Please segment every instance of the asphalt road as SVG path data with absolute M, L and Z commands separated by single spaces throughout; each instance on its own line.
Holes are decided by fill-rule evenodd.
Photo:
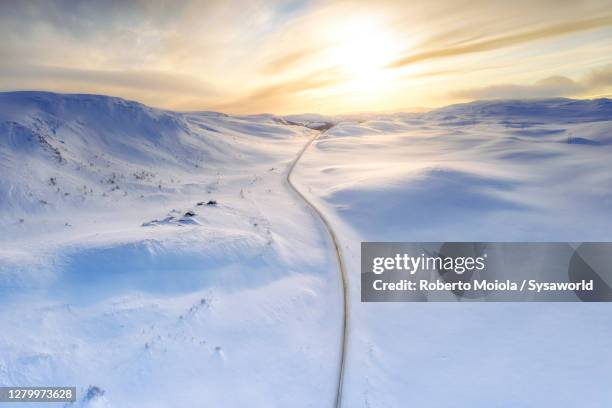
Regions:
M 321 211 L 301 193 L 297 187 L 291 182 L 291 176 L 294 169 L 303 155 L 317 138 L 324 134 L 327 130 L 316 133 L 305 145 L 288 168 L 286 179 L 289 186 L 307 205 L 319 219 L 324 226 L 330 237 L 336 255 L 342 294 L 342 317 L 341 340 L 339 358 L 339 363 L 335 404 L 335 408 L 341 408 L 342 404 L 342 395 L 346 360 L 348 337 L 348 322 L 349 318 L 347 274 L 340 245 L 335 232 L 327 219 Z

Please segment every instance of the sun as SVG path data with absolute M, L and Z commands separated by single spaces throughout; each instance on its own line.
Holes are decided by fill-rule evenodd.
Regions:
M 338 25 L 331 36 L 333 45 L 329 50 L 329 58 L 335 66 L 340 67 L 346 76 L 346 86 L 355 90 L 365 90 L 374 89 L 387 83 L 391 74 L 385 67 L 396 58 L 401 48 L 393 34 L 380 19 L 369 17 L 353 18 Z

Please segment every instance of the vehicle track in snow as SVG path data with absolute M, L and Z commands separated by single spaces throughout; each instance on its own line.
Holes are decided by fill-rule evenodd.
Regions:
M 342 318 L 341 339 L 339 359 L 338 377 L 337 382 L 335 403 L 334 408 L 342 408 L 342 396 L 347 349 L 348 337 L 348 322 L 349 318 L 348 295 L 348 288 L 347 275 L 340 244 L 335 232 L 327 218 L 324 215 L 291 181 L 291 176 L 294 169 L 304 154 L 314 141 L 330 129 L 331 127 L 315 134 L 303 147 L 289 167 L 286 175 L 286 179 L 289 186 L 306 204 L 316 215 L 324 226 L 331 239 L 336 256 L 341 286 L 342 298 Z

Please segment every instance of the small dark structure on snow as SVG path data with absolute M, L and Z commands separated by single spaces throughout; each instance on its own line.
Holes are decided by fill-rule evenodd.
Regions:
M 215 206 L 217 205 L 217 201 L 215 200 L 210 200 L 207 202 L 202 201 L 197 203 L 196 205 L 199 206 L 207 205 L 208 206 Z

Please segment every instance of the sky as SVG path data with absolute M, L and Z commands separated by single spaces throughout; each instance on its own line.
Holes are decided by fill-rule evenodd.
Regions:
M 112 1 L 24 1 L 0 0 L 0 91 L 27 90 L 106 94 L 136 100 L 152 106 L 178 110 L 212 110 L 235 114 L 273 113 L 284 114 L 312 112 L 325 114 L 402 111 L 434 107 L 478 99 L 564 97 L 587 98 L 612 95 L 612 0 L 450 0 L 308 1 L 304 0 Z

